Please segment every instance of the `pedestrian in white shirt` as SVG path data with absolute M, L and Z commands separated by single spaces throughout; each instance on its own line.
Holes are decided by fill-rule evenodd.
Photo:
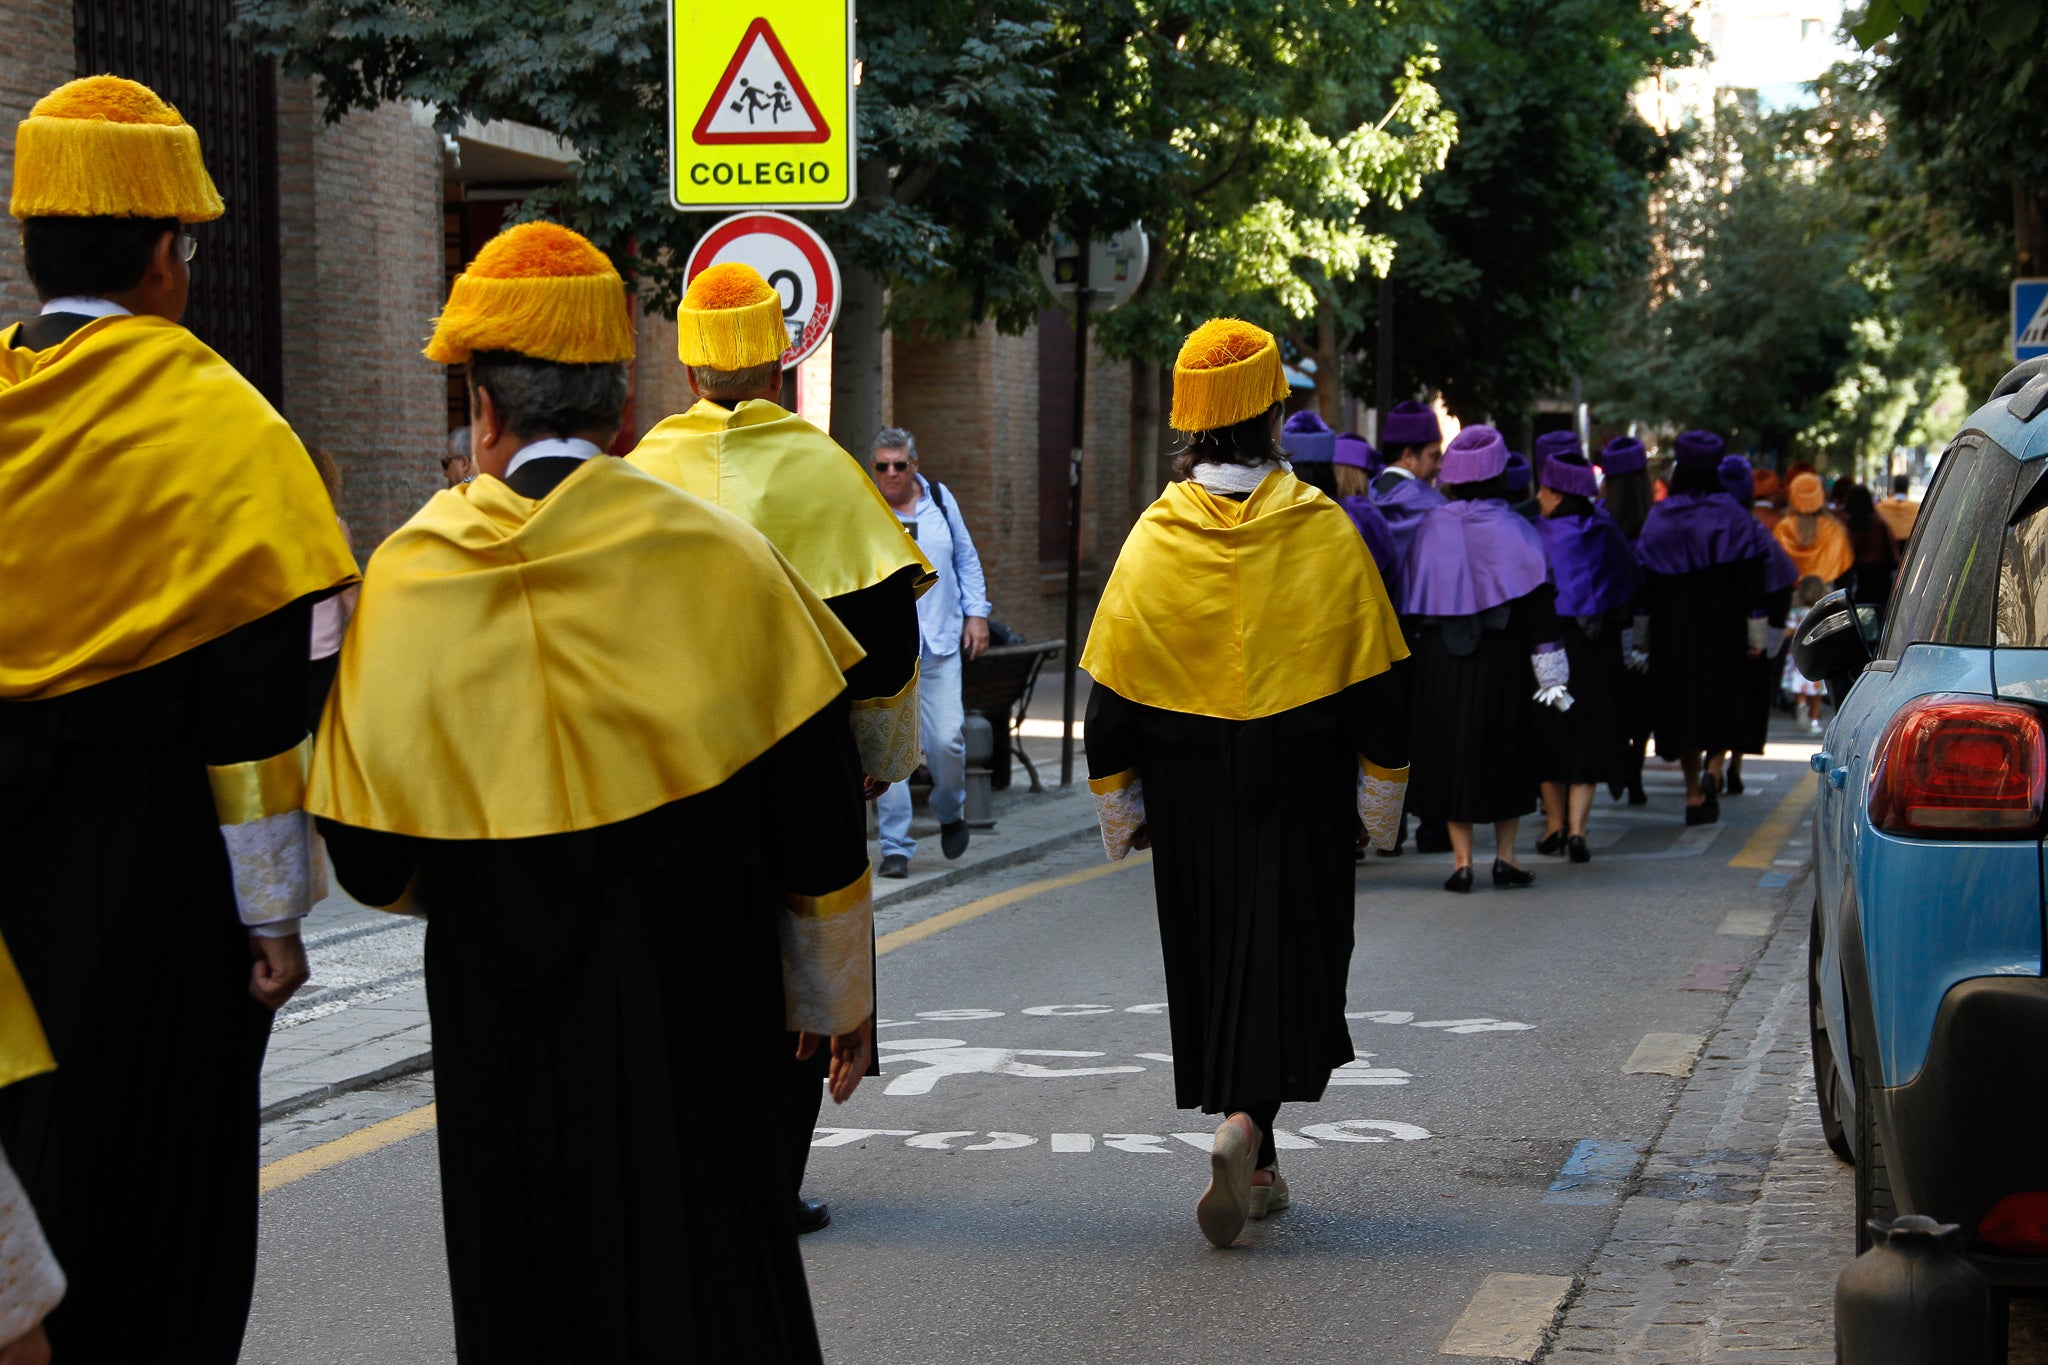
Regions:
M 922 641 L 920 695 L 923 753 L 932 778 L 929 806 L 940 827 L 942 853 L 948 860 L 959 858 L 970 844 L 965 812 L 965 775 L 961 667 L 988 649 L 990 608 L 980 561 L 955 499 L 939 484 L 920 475 L 915 437 L 903 429 L 887 428 L 878 433 L 873 444 L 872 463 L 876 485 L 935 568 L 939 579 L 918 602 Z M 910 835 L 912 804 L 907 783 L 894 783 L 877 801 L 882 857 L 880 876 L 905 878 L 918 844 Z

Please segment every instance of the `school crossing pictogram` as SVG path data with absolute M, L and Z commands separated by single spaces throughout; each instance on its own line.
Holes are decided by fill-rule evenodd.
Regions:
M 756 18 L 748 27 L 723 76 L 696 123 L 692 138 L 700 145 L 814 144 L 830 138 L 830 128 L 767 18 Z

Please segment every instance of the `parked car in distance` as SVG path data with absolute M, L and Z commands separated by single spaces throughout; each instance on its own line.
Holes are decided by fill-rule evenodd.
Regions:
M 1801 672 L 1826 682 L 1839 707 L 1812 762 L 1821 783 L 1814 811 L 1815 884 L 1809 979 L 1814 1060 L 1821 1116 L 1831 1147 L 1854 1163 L 1858 1251 L 1871 1243 L 1866 1221 L 1911 1212 L 1962 1225 L 1961 1245 L 2002 1295 L 2048 1290 L 2048 979 L 2044 979 L 2044 789 L 2048 789 L 2048 410 L 2048 357 L 2012 371 L 1944 451 L 1909 546 L 1880 635 L 1876 610 L 1837 592 L 1810 611 L 1793 645 Z

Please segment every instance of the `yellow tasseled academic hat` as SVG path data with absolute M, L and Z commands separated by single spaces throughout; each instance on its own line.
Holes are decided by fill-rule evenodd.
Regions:
M 604 255 L 580 234 L 551 222 L 530 222 L 511 227 L 489 241 L 455 282 L 424 355 L 442 365 L 466 363 L 473 351 L 511 351 L 537 359 L 568 364 L 613 364 L 631 361 L 635 354 L 634 330 L 622 279 Z
M 1287 396 L 1288 388 L 1275 338 L 1263 329 L 1239 319 L 1220 318 L 1205 322 L 1188 337 L 1175 362 L 1170 425 L 1178 431 L 1193 432 L 1225 427 L 1259 415 Z
M 1795 513 L 1810 514 L 1820 512 L 1826 503 L 1825 487 L 1819 477 L 1811 473 L 1802 473 L 1791 481 L 1789 492 L 1790 507 Z
M 12 216 L 174 218 L 186 223 L 219 219 L 225 207 L 202 161 L 198 135 L 175 110 L 144 85 L 109 74 L 70 81 L 41 99 L 18 125 L 11 202 Z
M 693 280 L 678 311 L 679 355 L 684 364 L 729 371 L 741 370 L 778 360 L 790 345 L 780 294 L 755 269 L 742 263 L 730 262 L 709 267 Z

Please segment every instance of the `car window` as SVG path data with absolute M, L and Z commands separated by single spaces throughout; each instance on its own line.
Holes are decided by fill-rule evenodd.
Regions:
M 1999 581 L 1996 624 L 1998 645 L 2034 648 L 2048 646 L 2048 502 L 2021 516 L 2007 531 Z M 2029 495 L 2027 502 L 2039 502 L 2037 497 Z
M 1883 641 L 1882 658 L 1896 660 L 1910 644 L 1925 643 L 1990 647 L 1993 640 L 2006 517 L 2018 472 L 2017 461 L 2000 447 L 1979 435 L 1961 436 L 1945 454 L 1918 521 L 1893 597 L 1893 613 Z

